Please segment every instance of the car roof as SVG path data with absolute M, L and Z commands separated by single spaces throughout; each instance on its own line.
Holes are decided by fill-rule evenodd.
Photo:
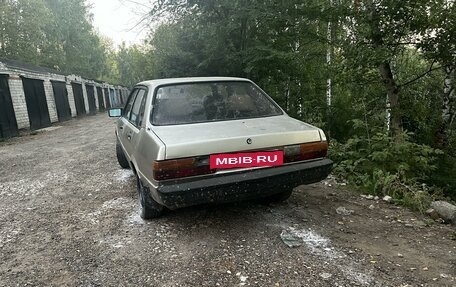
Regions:
M 156 86 L 166 84 L 170 84 L 191 83 L 202 82 L 223 81 L 246 81 L 251 82 L 251 80 L 243 78 L 233 77 L 185 77 L 181 78 L 171 78 L 157 79 L 145 81 L 139 83 L 136 85 L 152 86 Z

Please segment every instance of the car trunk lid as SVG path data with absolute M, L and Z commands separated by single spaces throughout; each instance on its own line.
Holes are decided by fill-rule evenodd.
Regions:
M 165 159 L 170 159 L 214 154 L 219 153 L 235 152 L 253 150 L 272 148 L 295 144 L 320 141 L 320 136 L 319 129 L 284 115 L 262 118 L 201 123 L 191 124 L 160 126 L 154 126 L 153 130 L 158 137 L 163 141 L 166 147 Z

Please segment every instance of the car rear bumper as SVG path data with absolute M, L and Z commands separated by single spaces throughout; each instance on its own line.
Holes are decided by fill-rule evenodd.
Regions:
M 291 164 L 278 167 L 259 169 L 216 175 L 210 177 L 171 181 L 167 182 L 161 182 L 157 188 L 151 189 L 151 194 L 154 199 L 161 204 L 171 209 L 175 209 L 188 206 L 207 203 L 219 203 L 246 200 L 265 197 L 280 193 L 302 184 L 308 184 L 317 182 L 326 178 L 331 171 L 332 161 L 328 159 L 322 159 L 303 163 Z

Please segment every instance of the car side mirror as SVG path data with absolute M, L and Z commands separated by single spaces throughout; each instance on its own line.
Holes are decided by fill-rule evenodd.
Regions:
M 109 109 L 108 112 L 109 117 L 120 117 L 122 114 L 122 108 L 111 108 L 113 109 Z

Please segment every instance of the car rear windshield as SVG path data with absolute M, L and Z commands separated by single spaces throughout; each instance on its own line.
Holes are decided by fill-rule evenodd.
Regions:
M 158 88 L 155 95 L 151 120 L 153 125 L 174 125 L 206 122 L 253 118 L 274 116 L 283 114 L 281 109 L 266 95 L 254 85 L 248 82 L 206 82 L 202 83 L 189 83 L 163 86 Z

